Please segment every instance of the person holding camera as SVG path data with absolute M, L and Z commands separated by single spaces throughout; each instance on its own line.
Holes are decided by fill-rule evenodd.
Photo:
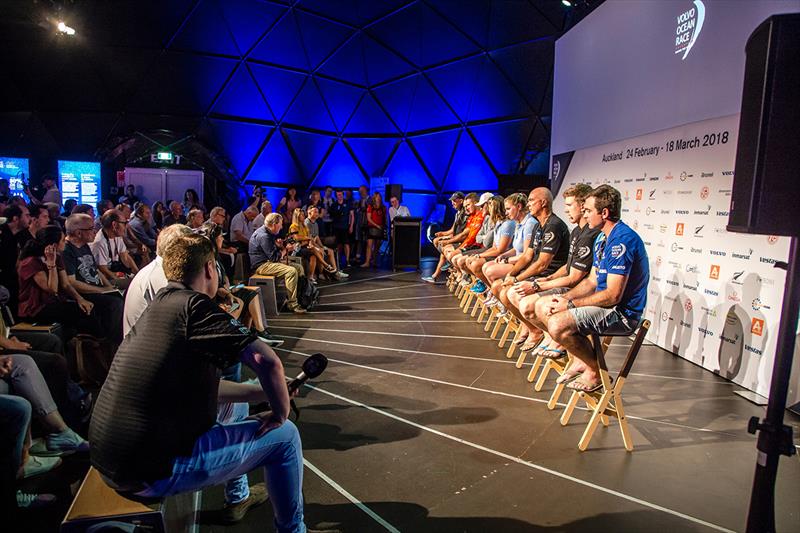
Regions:
M 278 213 L 271 213 L 266 216 L 264 225 L 256 230 L 250 238 L 248 250 L 251 264 L 256 274 L 261 275 L 269 275 L 283 278 L 285 283 L 288 294 L 287 306 L 292 312 L 300 314 L 307 312 L 297 302 L 297 291 L 299 278 L 304 275 L 303 265 L 287 261 L 289 256 L 295 249 L 298 244 L 292 239 L 284 240 L 278 237 L 283 225 L 283 216 Z
M 139 270 L 135 262 L 129 253 L 123 239 L 126 232 L 128 222 L 122 213 L 115 209 L 109 209 L 101 216 L 101 229 L 90 244 L 90 248 L 95 259 L 99 270 L 118 289 L 125 290 L 130 284 L 132 278 Z

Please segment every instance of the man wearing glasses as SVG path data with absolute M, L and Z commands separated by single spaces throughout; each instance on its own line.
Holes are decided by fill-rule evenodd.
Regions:
M 63 254 L 65 269 L 71 284 L 83 297 L 95 304 L 99 316 L 109 341 L 116 345 L 122 341 L 122 322 L 123 300 L 119 291 L 99 269 L 88 243 L 95 241 L 94 221 L 91 216 L 84 214 L 75 214 L 68 217 L 66 221 L 67 242 Z
M 101 230 L 97 232 L 93 242 L 89 245 L 100 272 L 118 289 L 125 290 L 129 286 L 131 279 L 139 270 L 135 262 L 129 253 L 123 239 L 128 222 L 120 211 L 113 209 L 109 209 L 101 217 Z

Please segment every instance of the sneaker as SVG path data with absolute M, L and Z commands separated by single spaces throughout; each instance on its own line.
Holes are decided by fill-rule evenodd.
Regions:
M 480 280 L 478 280 L 478 282 L 470 289 L 472 293 L 481 294 L 485 292 L 486 288 L 485 284 Z
M 21 491 L 16 491 L 16 499 L 18 508 L 26 510 L 33 510 L 49 506 L 58 500 L 55 495 L 43 493 L 41 494 L 25 493 Z
M 280 346 L 284 344 L 284 340 L 278 338 L 272 335 L 266 330 L 260 331 L 253 331 L 257 336 L 267 344 L 272 347 L 276 347 Z
M 262 504 L 268 500 L 268 494 L 266 488 L 265 483 L 259 483 L 254 485 L 250 486 L 250 494 L 248 498 L 240 502 L 233 504 L 225 504 L 221 512 L 221 521 L 227 524 L 233 524 L 242 520 L 248 511 L 252 508 Z
M 497 302 L 496 307 L 498 310 L 497 317 L 500 318 L 505 317 L 508 313 L 508 311 L 501 302 Z
M 345 279 L 349 278 L 349 274 L 346 273 L 340 270 L 335 272 L 335 277 L 339 279 Z
M 451 267 L 452 266 L 450 262 L 448 261 L 447 260 L 441 268 L 441 271 L 444 272 L 448 271 Z
M 298 305 L 293 306 L 288 308 L 294 313 L 297 314 L 305 314 L 307 311 Z
M 423 276 L 421 279 L 426 282 L 429 283 L 434 284 L 436 283 L 436 279 L 434 277 L 430 276 Z
M 23 467 L 23 479 L 46 473 L 61 465 L 62 461 L 60 457 L 38 457 L 33 455 L 29 455 L 28 459 Z
M 488 297 L 484 303 L 485 306 L 491 308 L 501 303 L 493 296 L 495 295 L 492 295 Z
M 77 452 L 89 452 L 89 443 L 71 429 L 68 428 L 59 433 L 53 433 L 46 435 L 45 439 L 36 442 L 30 447 L 29 454 L 43 457 L 62 456 L 71 454 Z
M 470 287 L 468 286 L 472 285 L 472 281 L 467 277 L 465 277 L 460 283 L 461 286 L 465 288 Z

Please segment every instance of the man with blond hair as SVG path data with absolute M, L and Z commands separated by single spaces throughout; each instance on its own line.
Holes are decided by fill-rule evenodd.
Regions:
M 294 250 L 295 244 L 286 242 L 278 236 L 282 228 L 283 218 L 279 213 L 270 213 L 265 218 L 264 226 L 257 229 L 253 234 L 249 242 L 249 255 L 252 267 L 257 275 L 269 275 L 283 278 L 285 283 L 288 294 L 287 306 L 292 312 L 300 314 L 307 312 L 297 302 L 297 290 L 300 277 L 304 276 L 304 271 L 302 265 L 288 261 L 288 254 Z

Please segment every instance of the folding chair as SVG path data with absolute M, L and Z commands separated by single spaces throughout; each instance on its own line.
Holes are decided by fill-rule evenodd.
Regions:
M 560 377 L 563 374 L 572 362 L 574 358 L 568 351 L 568 356 L 566 361 L 560 360 L 547 359 L 538 380 L 536 381 L 535 388 L 537 392 L 541 390 L 550 370 L 555 370 Z M 565 383 L 556 383 L 553 391 L 547 405 L 549 410 L 553 410 L 557 405 L 560 396 L 566 385 Z M 602 339 L 601 348 L 605 354 L 614 337 L 606 336 Z M 533 376 L 529 374 L 529 381 L 533 382 Z
M 650 326 L 650 320 L 643 320 L 639 326 L 634 340 L 613 386 L 609 375 L 603 350 L 599 335 L 593 334 L 592 338 L 595 356 L 597 358 L 602 385 L 601 389 L 595 392 L 589 393 L 581 391 L 574 391 L 561 417 L 561 426 L 567 425 L 572 414 L 579 400 L 583 399 L 592 413 L 590 420 L 579 442 L 578 448 L 582 451 L 586 451 L 598 424 L 601 420 L 604 426 L 608 426 L 610 416 L 618 419 L 624 445 L 627 451 L 633 451 L 633 444 L 623 406 L 621 394 L 622 389 Z M 616 336 L 629 336 L 625 334 Z
M 521 328 L 521 324 L 517 318 L 509 312 L 506 316 L 506 326 L 498 344 L 499 348 L 503 348 L 512 330 L 515 332 L 514 338 L 515 340 Z M 511 345 L 511 349 L 507 353 L 507 358 L 511 358 L 513 354 L 513 350 L 515 346 L 512 342 Z

